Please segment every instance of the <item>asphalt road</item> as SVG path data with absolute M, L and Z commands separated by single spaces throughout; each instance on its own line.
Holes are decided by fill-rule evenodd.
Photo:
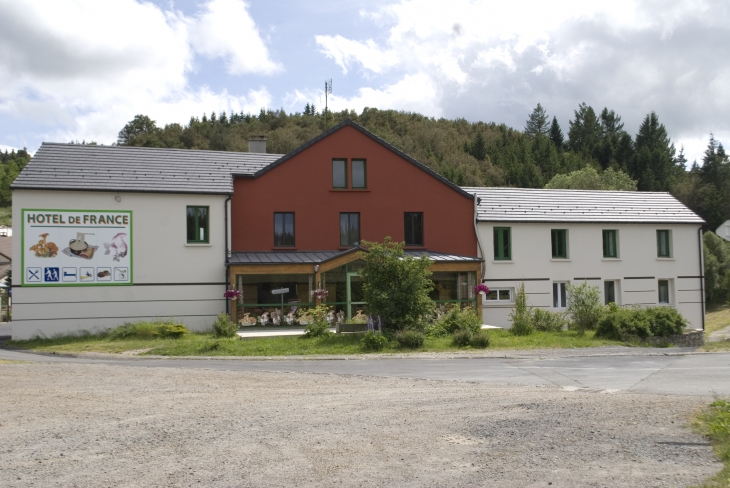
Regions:
M 634 351 L 629 355 L 613 353 L 614 349 L 598 348 L 584 351 L 585 356 L 575 356 L 576 351 L 566 351 L 562 358 L 560 351 L 551 351 L 549 357 L 511 358 L 488 357 L 484 358 L 383 358 L 320 360 L 180 359 L 99 359 L 42 355 L 12 350 L 0 349 L 0 359 L 46 362 L 63 362 L 143 367 L 191 368 L 238 371 L 263 371 L 289 373 L 310 373 L 475 382 L 502 385 L 522 385 L 529 386 L 556 385 L 569 390 L 581 389 L 602 392 L 624 391 L 636 393 L 702 396 L 730 396 L 730 353 L 661 353 Z

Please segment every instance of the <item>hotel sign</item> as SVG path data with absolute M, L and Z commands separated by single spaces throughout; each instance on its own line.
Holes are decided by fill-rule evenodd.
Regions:
M 21 282 L 23 286 L 84 286 L 129 285 L 133 284 L 132 253 L 132 211 L 36 209 L 22 209 L 21 244 L 22 248 L 21 263 L 23 274 Z

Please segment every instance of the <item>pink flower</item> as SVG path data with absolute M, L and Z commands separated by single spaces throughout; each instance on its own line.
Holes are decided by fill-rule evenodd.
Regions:
M 486 294 L 484 295 L 489 294 L 490 290 L 487 285 L 486 285 L 482 283 L 480 284 L 475 286 L 474 289 L 475 294 L 483 293 Z

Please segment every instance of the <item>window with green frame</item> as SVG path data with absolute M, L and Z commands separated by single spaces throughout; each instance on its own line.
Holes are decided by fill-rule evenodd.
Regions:
M 603 230 L 603 258 L 618 258 L 617 245 L 617 230 Z
M 657 230 L 657 256 L 661 258 L 667 258 L 671 257 L 671 234 L 670 230 Z
M 187 216 L 187 243 L 209 243 L 209 206 L 187 206 L 186 214 Z
M 552 253 L 552 257 L 558 259 L 567 259 L 567 230 L 563 229 L 551 229 Z
M 511 254 L 511 228 L 507 227 L 494 227 L 494 260 L 505 260 L 507 261 L 512 259 Z

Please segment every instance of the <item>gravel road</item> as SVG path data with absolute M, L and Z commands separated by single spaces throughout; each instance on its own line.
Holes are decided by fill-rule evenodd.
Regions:
M 292 373 L 249 372 L 77 364 L 0 363 L 0 486 L 127 487 L 180 486 L 244 487 L 253 486 L 495 486 L 500 487 L 565 486 L 689 486 L 714 474 L 721 468 L 704 439 L 687 429 L 688 417 L 708 399 L 689 397 L 565 391 L 556 387 L 499 387 L 473 383 Z

